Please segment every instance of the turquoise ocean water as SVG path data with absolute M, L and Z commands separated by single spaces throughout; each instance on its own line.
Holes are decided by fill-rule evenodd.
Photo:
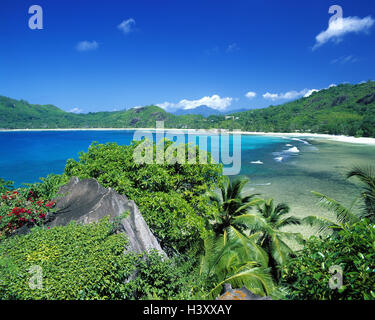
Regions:
M 345 173 L 353 164 L 362 164 L 375 163 L 375 146 L 342 143 L 319 139 L 308 138 L 304 139 L 254 135 L 241 135 L 241 169 L 239 175 L 248 176 L 251 180 L 247 187 L 248 191 L 260 193 L 265 197 L 273 197 L 277 201 L 290 203 L 293 215 L 304 216 L 308 214 L 317 214 L 324 215 L 323 211 L 316 206 L 316 198 L 311 194 L 312 190 L 324 193 L 348 205 L 358 192 L 358 186 L 354 183 L 345 179 Z M 43 131 L 21 132 L 0 132 L 0 177 L 9 180 L 15 181 L 16 186 L 26 183 L 37 182 L 40 177 L 46 176 L 50 173 L 62 173 L 67 159 L 71 158 L 78 159 L 78 152 L 87 150 L 89 145 L 94 141 L 101 143 L 114 142 L 123 145 L 129 144 L 133 138 L 134 131 Z M 228 146 L 231 154 L 232 145 Z M 209 151 L 211 146 L 209 141 L 208 146 Z

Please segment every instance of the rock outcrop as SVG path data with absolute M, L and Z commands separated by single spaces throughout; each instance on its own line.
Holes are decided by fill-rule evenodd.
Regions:
M 216 299 L 219 300 L 272 300 L 272 298 L 268 296 L 264 297 L 257 295 L 253 293 L 244 286 L 242 288 L 238 289 L 233 289 L 231 285 L 229 284 L 224 284 L 224 293 Z
M 128 214 L 126 218 L 118 218 L 121 231 L 125 232 L 129 239 L 130 244 L 128 250 L 140 253 L 151 249 L 155 249 L 165 256 L 165 254 L 161 248 L 157 240 L 148 227 L 146 223 L 134 201 L 130 200 L 125 196 L 119 194 L 111 188 L 106 189 L 102 186 L 94 179 L 87 179 L 81 180 L 76 177 L 72 177 L 68 183 L 60 188 L 59 193 L 60 196 L 55 199 L 57 212 L 53 214 L 51 221 L 47 224 L 51 227 L 65 225 L 73 220 L 85 224 L 97 221 L 106 216 L 113 218 L 120 217 L 127 212 Z

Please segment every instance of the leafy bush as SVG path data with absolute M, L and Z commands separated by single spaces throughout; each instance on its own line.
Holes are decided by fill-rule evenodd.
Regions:
M 204 218 L 196 214 L 192 206 L 179 194 L 175 192 L 171 192 L 168 194 L 161 192 L 156 192 L 138 198 L 137 201 L 143 216 L 148 225 L 157 235 L 161 245 L 165 247 L 166 244 L 173 249 L 180 252 L 186 252 L 200 237 L 200 230 L 203 234 Z
M 0 243 L 0 272 L 0 299 L 120 299 L 132 297 L 125 281 L 134 271 L 137 256 L 131 253 L 124 255 L 124 249 L 128 241 L 123 234 L 111 234 L 112 226 L 108 219 L 104 219 L 100 222 L 88 225 L 81 225 L 73 223 L 63 227 L 56 227 L 49 229 L 38 227 L 33 228 L 29 234 L 21 236 L 15 236 L 5 240 Z M 30 289 L 29 282 L 32 276 L 27 272 L 34 266 L 42 267 L 42 289 Z M 7 262 L 11 263 L 15 271 L 9 272 Z
M 0 239 L 10 235 L 17 229 L 25 225 L 33 226 L 36 225 L 42 225 L 45 221 L 48 213 L 54 212 L 55 201 L 50 200 L 56 197 L 59 187 L 63 184 L 67 182 L 69 178 L 65 175 L 55 175 L 51 174 L 45 178 L 41 178 L 42 182 L 31 184 L 26 184 L 25 187 L 14 189 L 11 181 L 6 181 L 0 179 L 0 203 Z
M 161 256 L 155 250 L 142 254 L 140 259 L 138 259 L 136 264 L 137 274 L 136 278 L 129 283 L 134 299 L 199 299 L 203 294 L 204 283 L 202 278 L 200 278 L 194 264 L 194 259 L 190 259 L 186 256 L 177 256 L 171 259 L 166 259 Z
M 66 176 L 66 175 L 50 174 L 45 178 L 43 177 L 39 179 L 43 182 L 38 182 L 31 184 L 25 184 L 26 187 L 32 191 L 35 196 L 41 198 L 47 199 L 51 199 L 55 198 L 58 191 L 60 187 L 61 186 L 65 184 L 69 181 L 69 177 Z
M 6 181 L 2 178 L 0 178 L 0 193 L 4 193 L 13 189 L 13 183 L 15 182 L 11 181 Z
M 0 239 L 10 235 L 13 231 L 22 226 L 27 224 L 30 225 L 41 225 L 47 216 L 47 213 L 53 211 L 53 207 L 55 206 L 55 202 L 38 198 L 36 194 L 31 190 L 25 188 L 22 188 L 11 191 L 7 191 L 0 196 Z
M 368 220 L 362 220 L 343 229 L 334 237 L 331 236 L 326 239 L 322 239 L 315 237 L 311 237 L 307 242 L 305 247 L 296 257 L 292 259 L 284 269 L 283 280 L 286 286 L 290 289 L 291 293 L 290 298 L 299 299 L 317 299 L 321 300 L 326 299 L 330 300 L 343 299 L 347 300 L 356 299 L 366 299 L 375 298 L 375 224 L 370 224 Z M 340 266 L 343 271 L 343 286 L 338 289 L 330 289 L 329 282 L 336 273 L 330 273 L 330 266 Z
M 100 144 L 92 143 L 87 153 L 80 153 L 79 162 L 69 158 L 64 172 L 68 176 L 77 176 L 81 178 L 95 178 L 101 185 L 115 189 L 119 193 L 124 194 L 136 202 L 149 225 L 166 250 L 177 250 L 181 253 L 192 247 L 199 242 L 201 232 L 204 232 L 208 220 L 212 218 L 214 207 L 209 205 L 205 195 L 207 191 L 212 189 L 221 178 L 222 165 L 210 164 L 210 155 L 208 155 L 208 164 L 170 164 L 166 162 L 162 164 L 136 164 L 133 158 L 135 148 L 142 142 L 134 140 L 130 146 L 120 146 L 115 143 Z M 166 141 L 165 148 L 169 147 L 171 142 Z M 156 144 L 151 145 L 155 154 Z

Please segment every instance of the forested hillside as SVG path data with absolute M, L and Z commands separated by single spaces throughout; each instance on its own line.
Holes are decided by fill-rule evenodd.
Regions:
M 67 128 L 128 128 L 155 127 L 155 121 L 165 121 L 165 128 L 198 128 L 207 129 L 211 128 L 240 129 L 244 131 L 287 132 L 307 132 L 337 134 L 375 137 L 375 82 L 369 80 L 368 82 L 354 85 L 348 84 L 343 84 L 313 93 L 311 96 L 286 103 L 281 105 L 235 113 L 233 118 L 225 119 L 225 115 L 213 115 L 206 118 L 200 115 L 174 115 L 156 106 L 148 106 L 113 112 L 100 112 L 84 114 L 77 114 L 66 112 L 52 105 L 40 105 L 30 104 L 23 100 L 16 100 L 0 96 L 0 128 L 6 129 Z

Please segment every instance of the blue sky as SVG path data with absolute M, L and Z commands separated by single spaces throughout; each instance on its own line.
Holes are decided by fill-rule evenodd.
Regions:
M 265 107 L 282 103 L 308 94 L 311 89 L 319 90 L 332 85 L 346 82 L 353 83 L 375 79 L 375 4 L 374 0 L 340 1 L 298 1 L 180 0 L 139 0 L 135 1 L 55 0 L 1 0 L 0 8 L 0 94 L 41 104 L 53 104 L 67 111 L 111 111 L 143 105 L 158 104 L 169 110 L 177 108 L 191 108 L 203 104 L 222 110 Z M 30 5 L 40 5 L 43 10 L 43 30 L 31 30 L 28 26 Z M 340 5 L 343 11 L 343 25 L 339 31 L 329 20 L 332 15 L 328 13 L 330 5 Z

